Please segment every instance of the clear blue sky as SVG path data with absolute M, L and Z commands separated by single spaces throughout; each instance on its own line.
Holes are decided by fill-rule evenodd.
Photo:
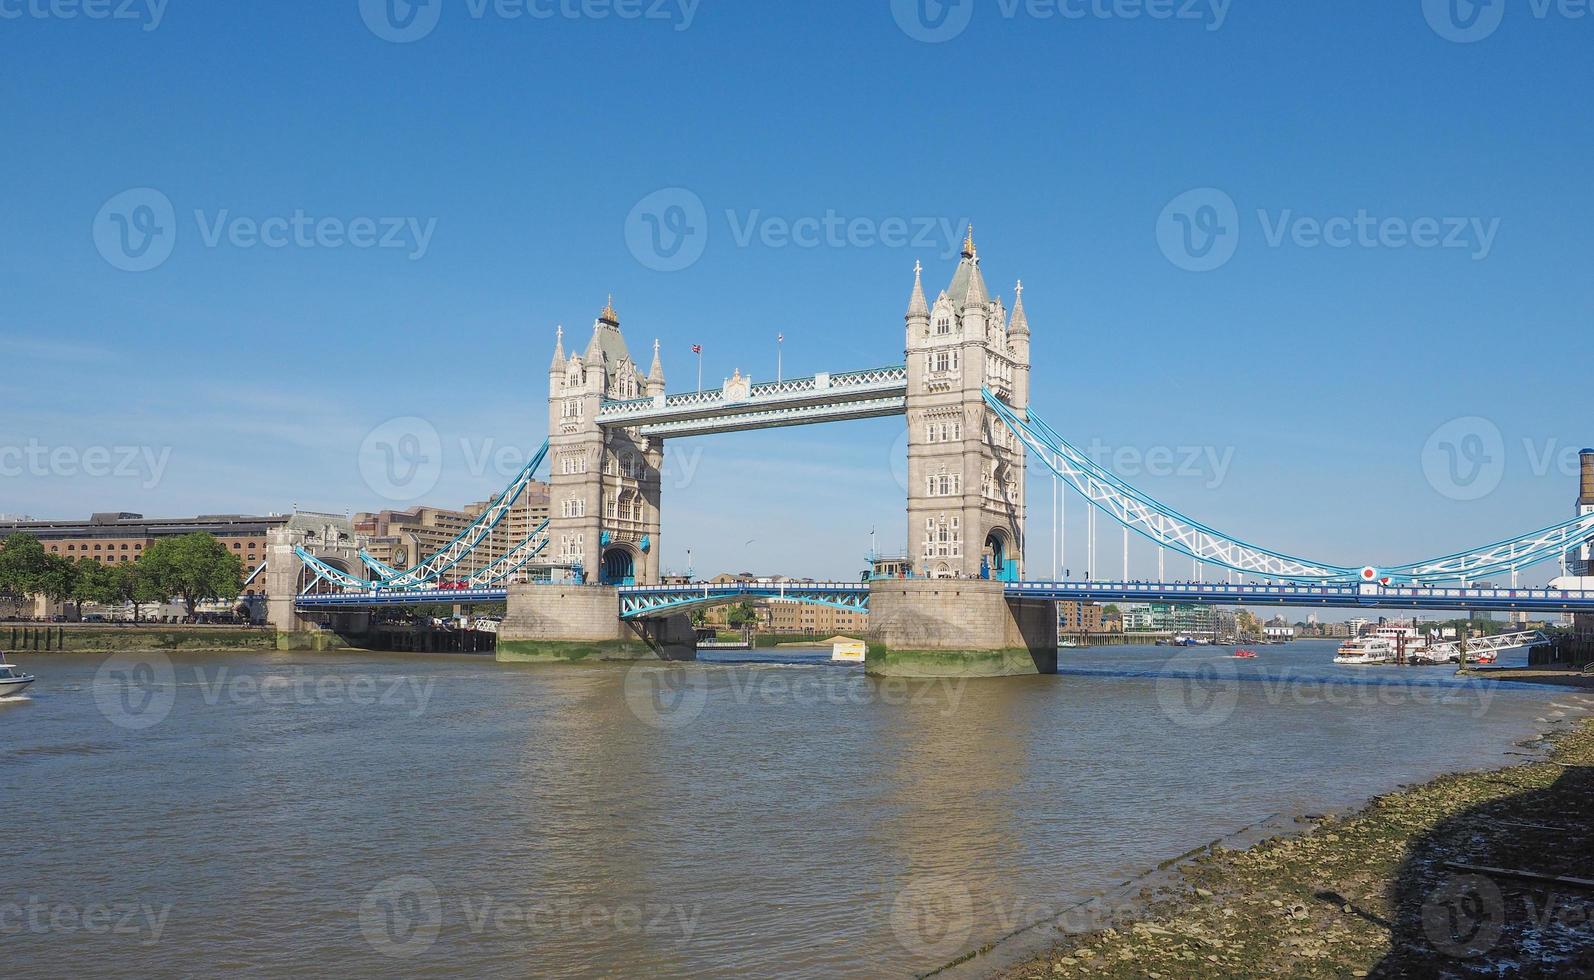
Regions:
M 957 36 L 932 45 L 911 35 L 958 29 L 966 8 L 898 2 L 642 4 L 664 18 L 533 16 L 462 0 L 394 12 L 432 30 L 409 44 L 379 38 L 382 7 L 344 0 L 243 4 L 133 3 L 142 20 L 62 18 L 36 3 L 0 23 L 7 206 L 0 228 L 0 449 L 142 446 L 168 456 L 157 481 L 143 462 L 102 477 L 0 455 L 0 511 L 58 518 L 117 508 L 155 514 L 385 507 L 357 463 L 365 436 L 393 416 L 423 416 L 439 433 L 444 471 L 423 501 L 453 506 L 490 495 L 506 475 L 468 464 L 486 448 L 536 446 L 546 434 L 546 375 L 556 322 L 580 345 L 610 291 L 639 358 L 661 337 L 672 391 L 695 385 L 691 343 L 702 343 L 711 384 L 737 369 L 772 376 L 775 333 L 784 331 L 787 374 L 898 363 L 914 261 L 936 289 L 951 275 L 950 242 L 769 244 L 769 218 L 975 222 L 988 280 L 1008 298 L 1021 277 L 1034 334 L 1035 409 L 1082 447 L 1208 447 L 1227 466 L 1133 481 L 1208 523 L 1276 548 L 1344 564 L 1414 560 L 1570 517 L 1575 481 L 1543 456 L 1592 443 L 1594 106 L 1588 99 L 1594 23 L 1512 2 L 1491 35 L 1465 45 L 1416 0 L 1194 5 L 1191 19 L 1129 18 L 1099 0 L 1079 19 L 980 0 Z M 883 547 L 904 541 L 898 419 L 680 442 L 696 470 L 666 487 L 665 564 L 679 568 L 691 543 L 697 568 L 854 576 L 876 525 Z M 358 219 L 413 219 L 406 248 L 271 247 L 205 239 L 215 221 L 296 214 L 355 230 Z M 686 188 L 706 209 L 702 257 L 677 272 L 640 262 L 626 226 L 635 205 L 662 188 Z M 155 188 L 173 205 L 174 246 L 149 272 L 114 267 L 102 205 L 133 188 Z M 1214 187 L 1234 203 L 1237 249 L 1212 272 L 1181 268 L 1165 207 L 1193 189 Z M 1460 247 L 1318 246 L 1297 219 L 1355 218 L 1466 222 Z M 1501 484 L 1479 500 L 1461 500 L 1424 474 L 1424 447 L 1443 424 L 1473 415 L 1439 442 L 1481 437 Z M 1050 479 L 1031 476 L 1031 570 L 1049 568 Z M 1076 526 L 1067 565 L 1084 567 Z

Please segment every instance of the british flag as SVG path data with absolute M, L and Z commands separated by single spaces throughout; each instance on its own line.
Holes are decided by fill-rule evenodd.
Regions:
M 698 344 L 692 345 L 692 350 L 694 354 L 702 354 L 702 346 Z

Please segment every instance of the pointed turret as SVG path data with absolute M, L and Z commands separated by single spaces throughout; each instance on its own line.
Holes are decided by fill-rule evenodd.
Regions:
M 564 368 L 564 363 L 566 359 L 562 342 L 563 336 L 563 329 L 562 324 L 557 327 L 556 336 L 556 347 L 554 352 L 550 369 L 552 371 L 562 371 Z
M 1023 302 L 1023 285 L 1021 280 L 1016 283 L 1015 289 L 1016 295 L 1014 308 L 1012 312 L 1009 330 L 1009 335 L 1029 335 L 1030 331 Z
M 654 355 L 647 379 L 646 388 L 647 393 L 650 397 L 665 394 L 665 378 L 661 360 L 659 339 L 655 339 L 654 346 Z
M 922 285 L 922 263 L 916 261 L 915 268 L 915 280 L 906 317 L 911 320 L 920 317 L 928 319 L 929 315 L 929 308 Z

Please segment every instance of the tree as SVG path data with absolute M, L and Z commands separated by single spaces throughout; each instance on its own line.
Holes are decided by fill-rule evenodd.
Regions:
M 757 613 L 751 602 L 744 601 L 730 609 L 727 616 L 727 623 L 733 627 L 741 627 L 755 622 L 757 618 Z
M 118 564 L 112 571 L 112 583 L 115 594 L 114 602 L 130 602 L 133 607 L 133 620 L 136 625 L 140 620 L 140 604 L 158 602 L 165 598 L 140 560 L 129 564 Z
M 56 555 L 47 555 L 43 569 L 37 580 L 35 593 L 43 595 L 52 602 L 64 604 L 73 600 L 76 596 L 81 575 L 77 560 Z M 79 619 L 81 611 L 81 601 L 78 605 Z
M 95 559 L 84 557 L 78 561 L 78 574 L 73 596 L 77 603 L 80 619 L 84 602 L 108 605 L 120 601 L 121 595 L 118 585 L 119 569 L 131 566 L 103 564 Z
M 209 533 L 197 532 L 185 536 L 162 539 L 147 549 L 140 561 L 151 584 L 163 596 L 180 596 L 184 602 L 189 619 L 193 619 L 199 602 L 223 599 L 232 600 L 238 596 L 242 570 L 240 559 Z
M 50 567 L 50 557 L 36 537 L 25 534 L 8 536 L 0 548 L 0 594 L 22 597 L 38 594 L 43 591 L 43 584 Z

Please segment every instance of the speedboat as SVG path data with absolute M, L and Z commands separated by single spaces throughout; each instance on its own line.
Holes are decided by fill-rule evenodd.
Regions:
M 1232 656 L 1236 659 L 1255 659 L 1258 655 L 1254 650 L 1244 649 L 1240 649 Z
M 4 655 L 0 653 L 0 699 L 20 694 L 25 688 L 36 680 L 34 676 L 23 673 L 14 666 L 4 662 Z

